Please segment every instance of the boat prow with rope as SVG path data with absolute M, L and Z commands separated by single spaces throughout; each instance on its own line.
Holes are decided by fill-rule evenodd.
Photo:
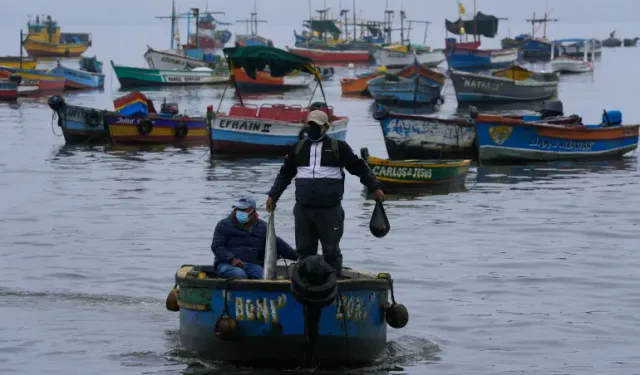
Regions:
M 341 276 L 336 276 L 334 269 L 322 262 L 322 255 L 306 258 L 290 266 L 277 266 L 275 278 L 261 280 L 220 278 L 216 275 L 212 266 L 184 265 L 175 274 L 176 285 L 167 298 L 167 309 L 180 312 L 179 338 L 185 349 L 196 352 L 202 358 L 244 365 L 293 368 L 303 366 L 329 368 L 364 365 L 376 360 L 383 352 L 387 339 L 387 325 L 396 328 L 403 328 L 408 322 L 408 313 L 404 306 L 395 302 L 393 291 L 393 282 L 389 274 L 383 273 L 377 275 L 345 268 Z

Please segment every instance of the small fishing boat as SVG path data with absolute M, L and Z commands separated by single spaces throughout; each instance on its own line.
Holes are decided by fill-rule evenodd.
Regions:
M 326 50 L 306 48 L 296 47 L 287 47 L 287 51 L 312 59 L 316 64 L 337 63 L 355 63 L 368 64 L 370 61 L 370 55 L 368 50 Z
M 280 154 L 287 151 L 301 139 L 308 114 L 311 110 L 318 109 L 326 112 L 331 123 L 327 135 L 342 140 L 346 138 L 348 118 L 335 115 L 332 107 L 323 102 L 316 102 L 305 108 L 299 105 L 263 104 L 259 107 L 255 105 L 245 104 L 242 98 L 240 89 L 236 86 L 236 92 L 241 102 L 232 106 L 227 114 L 221 114 L 210 120 L 211 144 L 210 142 L 211 154 L 222 153 L 257 154 L 262 155 L 270 153 Z M 260 70 L 268 66 L 272 77 L 283 77 L 295 71 L 314 75 L 324 97 L 320 71 L 311 59 L 272 47 L 262 46 L 226 48 L 223 51 L 233 72 L 241 67 L 250 78 L 257 77 Z M 236 85 L 235 74 L 230 81 Z M 208 107 L 208 115 L 213 112 Z
M 442 50 L 437 50 L 421 52 L 407 52 L 395 51 L 383 48 L 379 48 L 374 55 L 375 60 L 377 65 L 382 66 L 386 66 L 387 68 L 402 67 L 413 63 L 415 59 L 421 64 L 427 67 L 436 67 L 440 64 L 445 61 L 446 57 Z
M 0 101 L 13 101 L 17 99 L 18 95 L 18 83 L 16 79 L 8 79 L 0 78 Z
M 61 92 L 65 89 L 66 80 L 65 78 L 56 76 L 37 70 L 20 69 L 4 67 L 0 66 L 0 78 L 8 78 L 12 75 L 14 75 L 22 77 L 18 86 L 19 96 L 24 95 L 40 94 L 41 93 Z
M 636 37 L 632 39 L 627 39 L 626 37 L 623 41 L 624 48 L 625 47 L 636 47 L 638 42 L 640 39 L 640 37 Z
M 165 103 L 161 104 L 161 109 L 158 114 L 152 104 L 148 106 L 148 116 L 142 116 L 138 115 L 134 116 L 111 112 L 105 114 L 105 121 L 108 127 L 110 138 L 113 144 L 124 145 L 155 145 L 168 144 L 180 146 L 186 146 L 205 145 L 209 143 L 209 131 L 205 117 L 192 117 L 179 114 L 179 108 L 177 103 Z
M 576 124 L 570 125 L 549 124 L 544 121 L 525 121 L 497 115 L 479 114 L 476 118 L 477 141 L 479 158 L 481 162 L 519 162 L 557 160 L 600 159 L 618 158 L 627 153 L 635 150 L 638 145 L 639 125 L 622 125 L 622 115 L 620 111 L 614 110 L 604 110 L 601 124 L 589 125 Z
M 0 66 L 10 67 L 11 68 L 24 69 L 28 69 L 32 70 L 37 68 L 37 61 L 35 58 L 26 56 L 25 57 L 15 56 L 0 56 Z
M 390 160 L 378 158 L 370 156 L 367 148 L 362 148 L 360 153 L 378 179 L 383 185 L 384 192 L 402 191 L 419 188 L 418 189 L 436 185 L 446 185 L 451 186 L 463 184 L 468 171 L 471 160 L 446 160 L 442 159 L 434 160 Z
M 622 45 L 622 41 L 618 38 L 614 36 L 616 31 L 614 30 L 609 34 L 609 38 L 606 39 L 602 41 L 602 46 L 605 47 L 619 47 Z
M 541 100 L 548 99 L 556 94 L 559 81 L 557 73 L 534 72 L 513 63 L 510 67 L 488 74 L 483 74 L 451 70 L 450 75 L 456 94 L 457 99 L 459 103 L 470 102 L 498 103 Z
M 485 50 L 475 49 L 476 50 L 462 48 L 454 45 L 449 51 L 446 57 L 449 68 L 453 69 L 462 70 L 500 69 L 510 65 L 516 61 L 518 57 L 518 49 L 512 49 Z
M 58 59 L 57 66 L 47 71 L 47 74 L 66 78 L 65 85 L 65 89 L 87 89 L 104 88 L 104 74 L 100 73 L 91 72 L 70 68 L 62 65 Z
M 236 68 L 234 72 L 234 77 L 236 85 L 239 89 L 245 92 L 255 92 L 284 91 L 303 88 L 307 88 L 314 81 L 315 77 L 309 73 L 299 72 L 294 72 L 283 77 L 273 77 L 270 75 L 268 67 L 263 71 L 257 72 L 256 78 L 253 79 L 247 75 L 243 68 Z
M 476 132 L 474 119 L 477 113 L 473 112 L 470 117 L 450 117 L 430 116 L 392 112 L 383 105 L 377 105 L 373 115 L 374 119 L 379 121 L 383 135 L 388 155 L 391 160 L 422 159 L 477 159 Z M 562 102 L 555 100 L 550 100 L 543 103 L 537 114 L 510 115 L 504 115 L 504 117 L 533 121 L 544 120 L 549 123 L 562 124 L 573 124 L 581 122 L 581 118 L 575 115 L 569 116 L 564 115 Z
M 108 129 L 105 124 L 105 116 L 108 111 L 86 107 L 67 104 L 64 98 L 58 95 L 55 95 L 48 98 L 48 104 L 51 109 L 57 116 L 57 123 L 61 130 L 67 144 L 80 143 L 98 143 L 107 142 L 109 139 Z
M 421 66 L 415 63 L 414 68 L 419 73 L 409 79 L 395 74 L 387 74 L 374 78 L 367 82 L 367 88 L 372 97 L 378 102 L 393 102 L 401 105 L 408 104 L 417 104 L 421 105 L 436 104 L 442 104 L 444 100 L 442 95 L 442 91 L 447 77 L 436 71 Z
M 554 56 L 555 52 L 555 46 L 551 50 L 551 57 L 550 64 L 552 72 L 565 73 L 580 73 L 591 72 L 595 69 L 592 63 L 588 61 L 588 57 L 589 45 L 587 45 L 587 48 L 584 48 L 584 54 L 582 59 L 580 59 L 566 55 Z
M 344 77 L 340 79 L 342 94 L 349 95 L 363 95 L 370 96 L 367 87 L 367 82 L 375 78 L 380 76 L 385 73 L 378 71 L 373 71 L 360 74 L 354 77 Z
M 52 20 L 51 16 L 47 16 L 41 23 L 38 15 L 34 23 L 28 22 L 28 36 L 21 44 L 30 57 L 74 57 L 79 56 L 87 50 L 92 45 L 90 33 L 61 33 L 60 27 L 56 21 Z
M 193 85 L 222 84 L 227 82 L 230 76 L 229 70 L 225 68 L 212 69 L 205 67 L 196 68 L 192 70 L 163 70 L 147 68 L 141 68 L 117 65 L 111 60 L 111 64 L 122 88 L 141 87 L 150 86 Z
M 582 58 L 584 54 L 584 50 L 588 48 L 588 59 L 592 61 L 594 56 L 600 56 L 602 52 L 602 43 L 596 39 L 590 38 L 570 38 L 566 39 L 560 39 L 552 41 L 552 43 L 557 51 L 557 55 L 564 55 L 572 57 Z M 550 56 L 551 51 L 549 51 Z
M 206 60 L 202 58 L 195 58 L 179 53 L 176 51 L 167 51 L 155 50 L 148 46 L 147 45 L 147 50 L 144 55 L 144 57 L 149 67 L 153 69 L 164 70 L 185 70 L 189 71 L 196 68 L 205 67 L 211 68 L 211 65 L 217 60 L 212 57 L 210 59 Z

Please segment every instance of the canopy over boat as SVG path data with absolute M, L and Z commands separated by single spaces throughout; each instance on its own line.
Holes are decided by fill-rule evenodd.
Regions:
M 456 21 L 452 22 L 448 20 L 445 20 L 445 24 L 447 31 L 456 35 L 460 35 L 464 34 L 471 35 L 481 35 L 490 38 L 492 38 L 496 36 L 498 32 L 498 18 L 492 15 L 483 14 L 482 12 L 477 12 L 473 20 L 463 20 L 460 18 Z M 461 32 L 461 26 L 464 27 L 464 32 Z M 474 20 L 475 22 L 475 34 L 474 31 Z
M 304 26 L 308 28 L 312 31 L 322 34 L 330 34 L 334 39 L 338 39 L 342 31 L 336 24 L 333 20 L 310 20 L 304 21 Z
M 223 52 L 228 61 L 231 72 L 238 68 L 243 68 L 249 77 L 256 79 L 258 71 L 263 71 L 268 65 L 271 77 L 284 77 L 295 71 L 300 71 L 309 73 L 321 80 L 320 72 L 314 63 L 312 59 L 296 54 L 276 48 L 265 46 L 247 46 L 243 47 L 224 48 Z

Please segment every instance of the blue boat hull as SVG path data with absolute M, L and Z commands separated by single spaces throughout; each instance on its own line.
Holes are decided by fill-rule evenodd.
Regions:
M 486 122 L 478 118 L 476 126 L 479 160 L 485 162 L 515 162 L 538 161 L 617 158 L 636 149 L 638 142 L 638 126 L 618 126 L 621 135 L 617 137 L 605 137 L 596 133 L 589 133 L 573 134 L 564 130 L 560 127 L 552 128 L 530 124 L 509 125 L 498 122 Z M 600 127 L 588 126 L 593 129 Z
M 461 70 L 472 70 L 495 69 L 503 68 L 508 66 L 518 58 L 518 54 L 516 50 L 511 51 L 511 53 L 506 53 L 503 51 L 492 51 L 474 50 L 453 48 L 447 55 L 447 63 L 450 68 Z
M 66 89 L 81 89 L 104 88 L 104 74 L 98 73 L 92 73 L 75 69 L 73 69 L 60 65 L 49 71 L 49 74 L 65 77 L 66 81 L 65 86 Z
M 434 104 L 437 99 L 440 98 L 441 90 L 440 86 L 429 85 L 421 79 L 418 84 L 414 81 L 410 82 L 391 83 L 387 82 L 377 83 L 370 83 L 367 88 L 370 94 L 377 102 L 384 103 L 391 102 L 401 104 L 409 104 L 414 103 L 423 105 Z M 416 84 L 418 86 L 416 91 Z
M 70 105 L 66 105 L 57 113 L 58 119 L 57 125 L 61 128 L 66 144 L 81 143 L 102 143 L 109 141 L 109 132 L 107 127 L 105 127 L 105 117 L 108 112 L 103 110 L 97 110 L 92 108 Z
M 304 364 L 306 344 L 304 307 L 290 291 L 291 283 L 287 280 L 226 281 L 218 278 L 192 279 L 186 278 L 180 279 L 177 274 L 176 281 L 180 291 L 178 299 L 180 320 L 179 337 L 184 348 L 197 353 L 200 357 L 212 360 L 259 366 L 296 368 Z M 318 329 L 318 334 L 313 350 L 313 363 L 322 367 L 338 367 L 362 365 L 375 361 L 383 352 L 387 337 L 387 323 L 385 319 L 385 309 L 388 305 L 388 282 L 371 275 L 366 280 L 354 279 L 338 282 L 340 291 L 335 301 L 322 309 Z M 224 314 L 234 319 L 237 328 L 235 338 L 224 340 L 215 334 L 216 322 Z

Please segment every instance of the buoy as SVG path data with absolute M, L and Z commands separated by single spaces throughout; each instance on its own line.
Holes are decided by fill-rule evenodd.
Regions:
M 377 68 L 377 72 L 380 73 L 387 73 L 387 67 L 385 66 L 378 66 Z
M 236 338 L 237 332 L 237 322 L 231 317 L 227 315 L 223 315 L 215 322 L 214 332 L 217 338 L 223 341 L 232 341 Z
M 403 304 L 399 304 L 394 302 L 385 310 L 385 317 L 388 324 L 393 328 L 399 329 L 404 327 L 407 325 L 409 317 L 407 308 Z
M 166 306 L 167 310 L 171 311 L 176 312 L 180 310 L 180 308 L 178 304 L 178 297 L 179 291 L 177 288 L 173 288 L 169 293 L 166 300 Z

